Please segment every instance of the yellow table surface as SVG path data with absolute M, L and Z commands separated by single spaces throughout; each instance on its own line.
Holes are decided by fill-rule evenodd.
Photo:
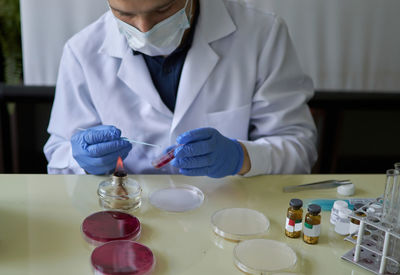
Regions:
M 343 241 L 343 237 L 335 233 L 329 221 L 330 212 L 323 212 L 320 239 L 318 245 L 308 245 L 300 239 L 289 239 L 284 234 L 285 216 L 291 198 L 309 199 L 314 198 L 340 198 L 334 189 L 282 193 L 282 186 L 295 185 L 330 179 L 351 179 L 356 186 L 356 194 L 352 197 L 363 198 L 374 198 L 383 193 L 385 176 L 381 175 L 272 175 L 249 178 L 237 177 L 229 177 L 222 179 L 214 179 L 202 177 L 139 175 L 129 175 L 140 183 L 143 189 L 143 203 L 139 210 L 132 213 L 140 219 L 142 226 L 142 234 L 139 241 L 150 248 L 156 256 L 156 266 L 154 274 L 171 274 L 175 275 L 188 274 L 242 274 L 233 263 L 233 249 L 236 243 L 225 240 L 214 234 L 210 222 L 211 215 L 220 208 L 241 207 L 255 209 L 265 214 L 269 219 L 271 224 L 265 238 L 285 242 L 296 252 L 298 260 L 293 272 L 300 274 L 373 274 L 339 258 L 353 247 L 351 243 Z M 81 235 L 80 226 L 85 217 L 100 210 L 96 191 L 99 183 L 108 177 L 82 175 L 10 175 L 2 174 L 0 178 L 0 274 L 52 274 L 92 274 L 90 263 L 91 248 L 86 244 Z M 191 184 L 199 188 L 205 193 L 205 200 L 200 208 L 184 213 L 174 213 L 161 211 L 149 204 L 148 197 L 153 191 L 173 185 Z

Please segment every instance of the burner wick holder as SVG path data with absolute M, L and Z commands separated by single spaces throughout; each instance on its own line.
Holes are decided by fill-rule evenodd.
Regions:
M 97 193 L 99 197 L 99 203 L 102 208 L 106 209 L 110 209 L 126 211 L 134 210 L 141 206 L 141 195 L 142 191 L 141 187 L 138 182 L 128 177 L 127 172 L 119 170 L 113 173 L 111 177 L 107 180 L 100 183 L 98 188 Z

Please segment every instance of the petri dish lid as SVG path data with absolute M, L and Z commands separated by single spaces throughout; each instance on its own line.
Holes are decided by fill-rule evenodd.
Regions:
M 296 264 L 297 258 L 296 254 L 287 244 L 273 240 L 263 239 L 254 239 L 241 242 L 234 247 L 234 264 L 242 271 L 249 274 L 262 274 L 275 271 L 281 271 L 292 267 Z
M 93 214 L 87 217 L 83 222 L 81 228 L 83 234 L 85 238 L 89 243 L 97 246 L 110 241 L 121 240 L 136 240 L 140 237 L 141 229 L 140 221 L 135 217 L 127 213 L 116 211 L 102 211 Z
M 242 208 L 228 208 L 217 211 L 213 214 L 211 218 L 211 223 L 213 227 L 214 232 L 224 238 L 232 240 L 244 240 L 261 236 L 265 234 L 269 227 L 270 223 L 268 218 L 262 213 L 252 209 Z
M 151 250 L 147 247 L 137 242 L 124 240 L 112 241 L 95 248 L 91 256 L 91 264 L 95 271 L 95 274 L 104 274 L 111 275 L 116 274 L 133 275 L 142 275 L 151 274 L 155 265 L 155 257 Z
M 184 186 L 179 186 L 162 189 L 156 191 L 151 194 L 149 198 L 150 203 L 154 206 L 162 210 L 173 212 L 183 212 L 191 210 L 198 208 L 202 204 L 204 200 L 204 196 L 203 192 L 199 189 L 193 186 L 186 185 Z

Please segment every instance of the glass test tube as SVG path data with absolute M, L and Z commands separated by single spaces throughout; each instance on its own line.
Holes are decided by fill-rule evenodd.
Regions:
M 400 162 L 398 162 L 394 164 L 395 169 L 398 173 L 397 180 L 397 194 L 398 195 L 397 202 L 397 207 L 400 207 Z M 400 211 L 397 211 L 397 221 L 395 227 L 395 228 L 399 234 L 400 232 Z
M 398 233 L 399 216 L 398 209 L 400 206 L 400 171 L 396 169 L 389 169 L 386 173 L 386 183 L 385 187 L 384 196 L 382 220 L 384 224 L 387 228 L 387 230 L 396 230 Z M 383 244 L 383 252 L 397 261 L 394 261 L 388 261 L 386 264 L 386 269 L 392 273 L 396 270 L 396 275 L 399 268 L 398 260 L 400 260 L 400 255 L 399 251 L 400 241 L 393 236 L 385 249 L 385 242 Z M 377 247 L 382 247 L 383 238 L 377 243 Z M 387 231 L 385 235 L 385 240 L 388 235 Z M 384 261 L 384 257 L 381 259 Z M 383 267 L 381 265 L 381 270 Z
M 389 262 L 387 268 L 389 272 L 395 273 L 400 271 L 400 239 L 393 236 L 392 244 L 391 255 L 395 260 L 395 262 Z M 400 162 L 398 162 L 394 164 L 395 170 L 398 172 L 396 177 L 397 179 L 394 184 L 397 188 L 397 200 L 394 206 L 397 210 L 400 206 Z M 394 224 L 394 229 L 397 234 L 400 234 L 400 211 L 397 211 L 397 218 L 395 226 Z
M 400 188 L 399 175 L 399 171 L 395 169 L 389 169 L 386 173 L 386 182 L 384 194 L 383 217 L 382 217 L 384 222 L 395 226 L 397 222 L 398 218 L 398 212 L 397 208 L 400 207 L 399 201 L 400 199 Z
M 152 165 L 157 169 L 161 168 L 167 164 L 175 158 L 174 153 L 175 149 L 182 145 L 181 144 L 173 146 L 168 152 L 167 152 L 158 157 L 152 161 Z

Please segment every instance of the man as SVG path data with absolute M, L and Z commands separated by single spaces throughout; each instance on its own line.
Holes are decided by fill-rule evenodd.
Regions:
M 219 177 L 238 174 L 248 176 L 275 173 L 308 173 L 316 159 L 316 129 L 306 103 L 313 94 L 312 82 L 301 70 L 284 22 L 274 15 L 232 0 L 109 0 L 110 11 L 69 40 L 66 44 L 60 66 L 56 94 L 48 130 L 51 136 L 44 148 L 47 157 L 49 173 L 78 173 L 107 174 L 114 168 L 118 156 L 124 157 L 124 165 L 129 173 L 181 173 L 185 175 Z M 175 157 L 171 164 L 157 171 L 150 163 L 162 152 L 156 148 L 143 145 L 132 145 L 122 137 L 157 144 L 165 148 L 174 144 L 183 144 L 174 151 Z

